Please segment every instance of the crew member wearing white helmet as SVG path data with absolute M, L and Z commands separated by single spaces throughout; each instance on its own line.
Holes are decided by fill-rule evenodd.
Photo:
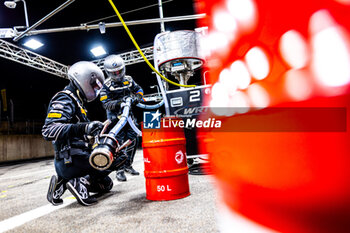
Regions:
M 51 100 L 48 109 L 44 125 L 42 129 L 42 134 L 45 140 L 52 141 L 55 152 L 54 164 L 57 175 L 51 177 L 47 198 L 53 205 L 58 205 L 63 203 L 61 197 L 67 188 L 76 198 L 79 203 L 83 205 L 90 205 L 96 202 L 96 198 L 90 196 L 89 192 L 93 192 L 102 193 L 110 191 L 114 184 L 108 175 L 113 170 L 99 171 L 93 168 L 89 163 L 89 158 L 91 151 L 91 146 L 90 139 L 94 136 L 99 133 L 103 126 L 102 122 L 96 121 L 90 122 L 87 115 L 87 111 L 84 104 L 93 100 L 97 97 L 102 87 L 104 80 L 104 75 L 101 69 L 92 62 L 81 61 L 72 65 L 68 71 L 68 76 L 70 83 L 65 87 L 63 91 L 58 92 Z M 126 160 L 126 156 L 118 158 L 115 162 L 113 169 L 116 170 L 116 166 L 120 165 Z
M 104 84 L 100 94 L 100 99 L 107 113 L 107 118 L 111 120 L 114 124 L 118 122 L 118 117 L 121 113 L 121 105 L 127 96 L 133 95 L 137 96 L 134 105 L 143 100 L 143 90 L 132 78 L 132 77 L 125 74 L 125 64 L 122 58 L 117 55 L 111 55 L 106 57 L 104 63 L 104 68 L 108 76 Z M 123 168 L 118 170 L 116 176 L 118 181 L 127 181 L 124 171 L 129 173 L 132 175 L 140 175 L 132 166 L 133 160 L 136 152 L 137 140 L 137 134 L 127 123 L 119 133 L 116 139 L 120 145 L 128 139 L 132 140 L 132 144 L 126 148 L 127 160 L 125 163 Z M 130 116 L 135 120 L 131 111 L 130 112 Z

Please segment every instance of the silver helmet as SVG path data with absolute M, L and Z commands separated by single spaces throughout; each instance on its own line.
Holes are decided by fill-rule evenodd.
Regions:
M 68 70 L 68 78 L 73 81 L 73 82 L 77 87 L 82 94 L 85 99 L 89 102 L 94 100 L 98 96 L 103 84 L 104 80 L 105 80 L 104 75 L 101 69 L 95 64 L 91 62 L 85 61 L 81 61 L 72 65 Z
M 116 55 L 110 55 L 104 59 L 104 68 L 109 77 L 117 81 L 121 80 L 124 77 L 125 73 L 125 64 L 123 60 L 120 56 Z

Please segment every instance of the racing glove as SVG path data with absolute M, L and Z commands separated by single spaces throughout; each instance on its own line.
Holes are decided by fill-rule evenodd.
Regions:
M 136 96 L 136 102 L 138 103 L 146 101 L 143 99 L 143 95 L 141 93 L 137 93 Z
M 103 127 L 103 123 L 99 121 L 91 121 L 93 122 L 89 122 L 86 126 L 85 129 L 85 133 L 89 136 L 95 136 L 101 131 Z

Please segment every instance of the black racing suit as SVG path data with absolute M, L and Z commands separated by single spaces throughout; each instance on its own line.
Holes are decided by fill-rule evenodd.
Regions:
M 42 134 L 45 140 L 52 141 L 54 147 L 55 155 L 54 164 L 58 177 L 67 181 L 74 178 L 83 177 L 89 175 L 91 184 L 97 185 L 101 183 L 109 182 L 108 175 L 112 170 L 100 171 L 93 168 L 89 163 L 89 157 L 91 153 L 91 145 L 85 133 L 85 128 L 89 121 L 86 110 L 83 105 L 83 101 L 79 98 L 77 89 L 71 82 L 63 91 L 59 92 L 51 99 L 44 125 L 42 129 Z
M 119 121 L 118 116 L 122 114 L 120 105 L 123 101 L 123 98 L 131 95 L 132 94 L 138 94 L 143 95 L 143 89 L 133 80 L 131 76 L 125 75 L 122 79 L 118 81 L 114 81 L 113 79 L 109 78 L 105 81 L 100 93 L 100 100 L 106 110 L 107 114 L 107 118 L 111 120 L 112 122 L 110 129 Z M 128 158 L 125 163 L 125 167 L 129 167 L 132 165 L 134 157 L 136 152 L 137 141 L 137 133 L 131 128 L 129 124 L 126 124 L 116 137 L 116 139 L 120 145 L 129 139 L 132 140 L 132 144 L 126 148 L 126 153 Z M 131 116 L 136 125 L 136 121 L 131 111 L 130 110 L 129 116 Z

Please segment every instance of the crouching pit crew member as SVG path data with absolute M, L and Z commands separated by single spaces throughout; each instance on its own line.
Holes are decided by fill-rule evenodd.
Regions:
M 63 203 L 61 197 L 67 188 L 74 195 L 80 204 L 87 206 L 97 202 L 96 198 L 92 197 L 89 192 L 100 193 L 104 193 L 110 191 L 113 186 L 113 182 L 108 175 L 112 170 L 99 171 L 93 168 L 89 163 L 89 157 L 92 149 L 91 143 L 91 139 L 100 132 L 103 126 L 102 122 L 96 121 L 90 122 L 87 115 L 87 111 L 83 104 L 94 100 L 98 95 L 102 87 L 104 80 L 104 76 L 102 70 L 92 62 L 81 61 L 72 65 L 68 71 L 68 76 L 70 83 L 65 87 L 63 91 L 58 92 L 51 100 L 48 109 L 44 125 L 42 129 L 42 134 L 45 140 L 52 141 L 55 152 L 54 164 L 57 175 L 53 175 L 51 178 L 47 195 L 48 201 L 55 205 Z M 126 160 L 126 156 L 120 156 L 111 167 L 115 170 Z
M 132 94 L 137 96 L 137 100 L 133 103 L 134 105 L 143 100 L 143 89 L 133 80 L 131 76 L 125 75 L 125 64 L 122 58 L 117 55 L 111 55 L 106 57 L 104 63 L 104 68 L 108 76 L 104 84 L 100 94 L 100 99 L 107 113 L 107 118 L 111 120 L 112 122 L 111 126 L 115 125 L 119 120 L 118 116 L 122 114 L 121 110 L 121 105 L 126 98 Z M 126 124 L 116 137 L 119 144 L 122 144 L 129 139 L 132 141 L 132 144 L 126 148 L 125 152 L 127 155 L 127 160 L 124 165 L 124 166 L 117 170 L 116 177 L 118 181 L 126 181 L 127 179 L 124 172 L 128 172 L 132 175 L 140 175 L 132 166 L 136 150 L 138 140 L 137 139 L 137 133 L 131 128 L 129 124 Z M 136 125 L 136 121 L 131 111 L 130 110 L 130 115 Z

